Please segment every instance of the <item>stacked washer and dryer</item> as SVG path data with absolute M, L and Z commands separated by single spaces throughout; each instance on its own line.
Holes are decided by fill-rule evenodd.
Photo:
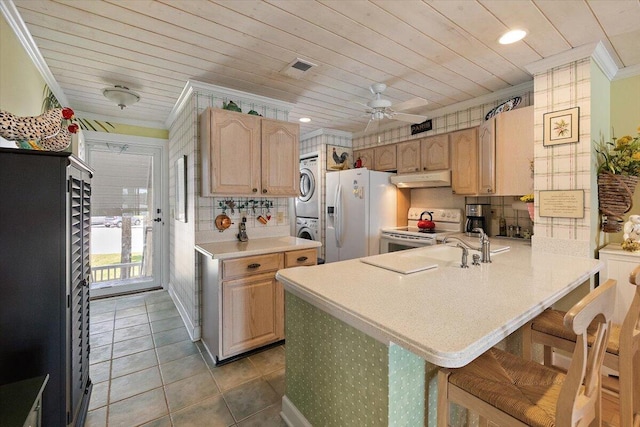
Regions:
M 296 230 L 296 237 L 317 241 L 321 241 L 319 214 L 320 210 L 320 199 L 319 195 L 320 187 L 320 167 L 318 153 L 312 153 L 307 155 L 301 156 L 300 163 L 300 194 L 295 200 Z

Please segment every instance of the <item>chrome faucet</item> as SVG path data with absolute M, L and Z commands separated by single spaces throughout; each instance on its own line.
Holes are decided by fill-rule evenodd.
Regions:
M 490 250 L 490 242 L 488 237 L 482 228 L 475 228 L 471 231 L 480 233 L 480 243 L 481 261 L 483 263 L 491 263 Z
M 469 247 L 464 241 L 456 237 L 452 236 L 446 236 L 443 240 L 443 244 L 448 242 L 450 240 L 457 240 L 458 242 L 455 246 L 462 249 L 462 255 L 460 267 L 463 268 L 468 268 L 468 250 L 474 248 Z

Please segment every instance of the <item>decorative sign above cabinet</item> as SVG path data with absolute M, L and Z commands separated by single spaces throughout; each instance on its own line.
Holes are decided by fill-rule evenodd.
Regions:
M 413 135 L 424 132 L 432 130 L 432 119 L 428 119 L 424 121 L 424 122 L 416 124 L 412 124 L 411 127 L 411 135 Z

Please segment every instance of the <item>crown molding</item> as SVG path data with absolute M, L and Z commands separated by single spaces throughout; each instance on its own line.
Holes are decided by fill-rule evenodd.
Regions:
M 74 110 L 75 116 L 84 119 L 103 121 L 127 125 L 143 127 L 164 130 L 169 129 L 165 127 L 165 123 L 161 121 L 150 121 L 129 119 L 124 117 L 120 117 L 97 114 L 79 110 Z
M 214 95 L 221 98 L 232 98 L 241 102 L 258 104 L 280 110 L 284 110 L 288 114 L 294 108 L 295 104 L 279 100 L 219 86 L 190 79 L 186 83 L 174 106 L 164 124 L 168 129 L 194 93 L 202 93 Z
M 25 51 L 34 64 L 36 68 L 40 73 L 46 83 L 61 105 L 66 106 L 70 105 L 68 99 L 59 85 L 45 61 L 27 27 L 14 4 L 12 0 L 0 0 L 0 9 Z
M 592 58 L 599 66 L 610 81 L 616 76 L 618 69 L 618 65 L 609 48 L 601 41 L 595 43 L 591 43 L 568 50 L 532 63 L 525 67 L 527 71 L 533 75 L 546 72 L 550 69 L 566 65 L 566 64 L 588 58 Z
M 619 69 L 615 76 L 613 80 L 618 80 L 633 77 L 640 75 L 640 64 L 637 64 L 637 65 L 626 67 Z
M 333 136 L 343 138 L 352 138 L 352 133 L 350 132 L 331 129 L 320 128 L 314 131 L 306 133 L 300 136 L 300 140 L 301 142 L 308 139 L 319 136 L 325 135 L 329 136 Z

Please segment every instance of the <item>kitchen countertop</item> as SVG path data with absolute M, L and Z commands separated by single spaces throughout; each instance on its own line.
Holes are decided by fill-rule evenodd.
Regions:
M 314 248 L 322 246 L 320 242 L 289 236 L 252 239 L 246 242 L 241 242 L 237 240 L 196 244 L 195 249 L 203 255 L 216 259 L 228 259 L 232 258 L 265 254 L 269 253 Z
M 587 280 L 603 267 L 603 263 L 598 260 L 537 252 L 533 252 L 529 243 L 491 239 L 492 245 L 509 245 L 511 250 L 492 256 L 493 262 L 464 269 L 459 267 L 460 260 L 439 263 L 437 268 L 409 274 L 401 274 L 362 262 L 358 259 L 310 267 L 298 267 L 278 271 L 276 278 L 283 283 L 286 290 L 385 344 L 393 342 L 411 351 L 436 365 L 446 367 L 460 367 L 470 362 Z M 438 246 L 418 248 L 411 251 L 427 251 Z M 395 254 L 405 254 L 410 251 L 400 251 Z

